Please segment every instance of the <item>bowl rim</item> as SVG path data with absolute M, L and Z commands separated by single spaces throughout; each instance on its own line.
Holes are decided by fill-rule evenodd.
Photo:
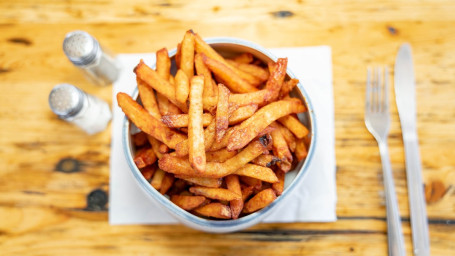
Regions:
M 258 211 L 234 220 L 213 220 L 202 218 L 182 209 L 173 203 L 166 197 L 153 188 L 147 180 L 143 176 L 140 171 L 134 163 L 131 150 L 129 146 L 130 123 L 125 114 L 123 118 L 122 139 L 122 146 L 129 168 L 135 179 L 147 195 L 158 203 L 164 209 L 171 212 L 172 216 L 194 228 L 206 231 L 223 232 L 231 232 L 255 224 L 272 212 L 271 210 L 282 201 L 286 199 L 295 189 L 301 182 L 308 172 L 308 168 L 312 162 L 315 149 L 317 144 L 316 128 L 316 120 L 313 106 L 306 90 L 299 81 L 297 86 L 303 96 L 307 109 L 310 120 L 311 130 L 311 142 L 309 147 L 307 156 L 294 179 L 284 191 L 270 204 L 266 207 Z M 231 37 L 210 37 L 203 40 L 209 44 L 234 44 L 251 48 L 263 54 L 275 62 L 278 58 L 267 49 L 255 43 L 243 39 Z M 291 70 L 287 68 L 286 74 L 292 78 L 297 78 Z M 131 97 L 136 100 L 138 96 L 137 85 Z M 169 57 L 175 56 L 177 49 L 175 48 L 169 51 Z

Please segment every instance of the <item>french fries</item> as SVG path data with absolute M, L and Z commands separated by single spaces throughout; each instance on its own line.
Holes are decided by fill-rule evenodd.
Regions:
M 203 123 L 202 116 L 203 112 L 202 103 L 202 96 L 204 85 L 204 76 L 197 76 L 191 79 L 190 100 L 189 114 L 188 133 L 188 137 L 189 157 L 191 165 L 193 168 L 200 172 L 204 172 L 205 170 L 206 161 L 205 152 Z M 183 55 L 182 57 L 182 63 L 183 61 Z
M 156 52 L 156 70 L 149 67 L 141 60 L 134 70 L 142 106 L 125 93 L 119 93 L 116 98 L 125 115 L 142 131 L 131 137 L 135 153 L 133 160 L 143 176 L 156 190 L 167 197 L 177 206 L 195 215 L 210 219 L 237 219 L 266 207 L 284 192 L 286 173 L 292 170 L 297 161 L 305 160 L 311 139 L 308 129 L 298 119 L 296 114 L 306 111 L 305 105 L 290 93 L 300 81 L 286 77 L 287 58 L 279 58 L 276 63 L 264 63 L 250 53 L 241 53 L 227 60 L 191 30 L 186 32 L 182 40 L 178 45 L 174 67 L 165 47 Z

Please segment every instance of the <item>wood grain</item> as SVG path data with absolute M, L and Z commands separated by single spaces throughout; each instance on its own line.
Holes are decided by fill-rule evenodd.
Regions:
M 385 255 L 387 251 L 385 212 L 379 153 L 376 143 L 364 126 L 363 115 L 365 73 L 367 65 L 388 64 L 392 71 L 397 50 L 401 43 L 408 42 L 412 45 L 416 73 L 418 110 L 417 115 L 424 182 L 430 199 L 427 210 L 429 215 L 432 255 L 455 255 L 455 154 L 452 149 L 455 139 L 455 4 L 448 0 L 431 1 L 297 1 L 289 2 L 261 1 L 173 1 L 100 1 L 0 1 L 0 160 L 0 250 L 2 255 L 107 255 L 112 253 L 130 255 L 275 255 L 279 253 L 285 255 Z M 261 224 L 243 231 L 224 235 L 206 234 L 180 226 L 110 226 L 107 221 L 107 209 L 101 192 L 89 200 L 88 195 L 94 191 L 109 191 L 110 128 L 99 134 L 89 137 L 76 127 L 58 120 L 48 108 L 47 95 L 55 84 L 64 82 L 73 84 L 111 103 L 112 87 L 96 87 L 86 81 L 64 56 L 61 46 L 65 33 L 77 29 L 86 30 L 113 51 L 118 53 L 153 52 L 163 47 L 173 48 L 189 27 L 206 37 L 219 36 L 233 36 L 253 41 L 268 47 L 327 45 L 332 47 L 337 175 L 337 223 L 319 223 Z M 391 103 L 392 121 L 389 142 L 391 158 L 408 255 L 412 252 L 403 146 L 396 105 Z M 70 173 L 56 171 L 57 164 L 64 158 L 75 159 L 80 166 L 79 171 Z

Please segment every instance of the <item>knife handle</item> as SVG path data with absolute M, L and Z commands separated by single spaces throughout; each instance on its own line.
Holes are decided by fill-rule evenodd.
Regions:
M 408 188 L 408 192 L 410 208 L 410 217 L 412 232 L 413 249 L 416 256 L 425 256 L 430 255 L 430 249 L 428 223 L 426 209 L 426 204 L 424 195 L 420 156 L 417 136 L 404 137 L 404 145 L 406 160 L 406 171 Z

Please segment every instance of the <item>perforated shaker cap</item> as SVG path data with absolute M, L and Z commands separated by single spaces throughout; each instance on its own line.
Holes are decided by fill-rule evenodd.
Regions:
M 63 43 L 63 50 L 66 55 L 70 61 L 74 64 L 78 66 L 88 65 L 96 58 L 97 54 L 100 49 L 98 41 L 88 33 L 83 31 L 76 30 L 69 33 L 66 36 Z
M 49 95 L 49 104 L 52 111 L 61 118 L 63 119 L 71 117 L 79 113 L 83 106 L 84 98 L 84 94 L 81 90 L 74 86 L 69 84 L 57 84 L 52 90 Z

